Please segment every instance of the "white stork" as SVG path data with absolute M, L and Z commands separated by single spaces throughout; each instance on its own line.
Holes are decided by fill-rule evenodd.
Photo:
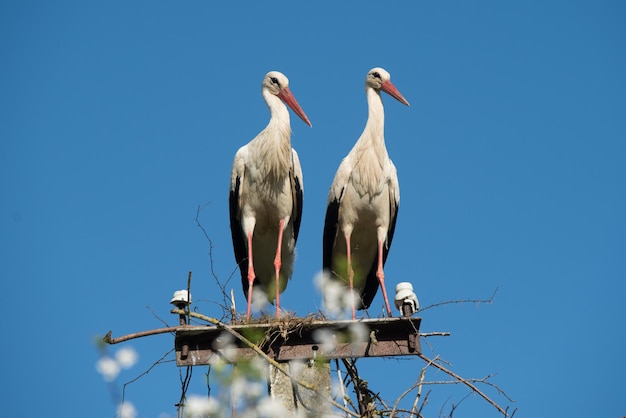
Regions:
M 365 84 L 368 106 L 368 118 L 362 134 L 347 156 L 341 162 L 329 191 L 323 238 L 323 267 L 325 271 L 331 273 L 331 277 L 348 283 L 352 297 L 352 318 L 355 319 L 355 309 L 366 309 L 371 305 L 380 284 L 388 316 L 392 315 L 384 283 L 383 269 L 393 237 L 400 197 L 396 169 L 387 152 L 384 139 L 384 111 L 380 90 L 384 91 L 408 107 L 408 102 L 390 81 L 390 74 L 382 68 L 373 68 L 367 75 Z M 355 291 L 360 294 L 356 302 Z
M 251 303 L 254 285 L 260 286 L 270 301 L 275 300 L 277 319 L 279 316 L 279 294 L 283 292 L 292 273 L 295 254 L 295 244 L 298 236 L 301 218 L 303 197 L 302 172 L 297 152 L 291 147 L 290 139 L 291 133 L 289 111 L 283 102 L 290 106 L 307 125 L 311 126 L 310 121 L 290 91 L 287 77 L 280 72 L 272 71 L 266 74 L 262 84 L 262 93 L 271 115 L 268 125 L 252 140 L 237 151 L 232 167 L 229 198 L 230 222 L 235 257 L 241 273 L 243 290 L 247 300 L 247 319 L 250 319 Z

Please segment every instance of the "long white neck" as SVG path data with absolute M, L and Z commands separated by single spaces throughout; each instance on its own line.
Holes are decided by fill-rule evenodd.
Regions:
M 282 101 L 281 99 L 265 90 L 264 89 L 263 94 L 266 103 L 269 108 L 271 117 L 266 129 L 272 130 L 278 133 L 281 137 L 281 139 L 289 141 L 291 133 L 290 124 L 290 115 L 286 105 Z
M 389 158 L 386 149 L 384 139 L 384 110 L 382 100 L 378 91 L 367 86 L 366 90 L 368 106 L 368 118 L 363 132 L 351 151 L 350 154 L 353 164 L 353 171 L 352 175 L 355 187 L 363 194 L 372 193 L 380 189 L 382 181 L 384 180 L 384 167 Z
M 364 129 L 359 139 L 355 145 L 356 148 L 363 148 L 371 150 L 376 155 L 382 159 L 387 155 L 384 138 L 384 109 L 382 99 L 379 91 L 370 87 L 366 87 L 366 92 L 368 107 L 368 118 Z
M 264 90 L 263 95 L 270 111 L 271 117 L 269 122 L 265 129 L 251 142 L 251 146 L 257 148 L 257 154 L 260 160 L 259 165 L 262 177 L 269 176 L 274 180 L 287 176 L 292 165 L 292 157 L 290 137 L 291 133 L 289 112 L 285 104 L 276 96 Z

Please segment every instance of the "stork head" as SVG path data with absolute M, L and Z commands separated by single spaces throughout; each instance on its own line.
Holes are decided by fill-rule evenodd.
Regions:
M 278 97 L 296 113 L 307 125 L 312 126 L 312 125 L 305 113 L 291 92 L 288 85 L 289 81 L 285 75 L 277 71 L 271 71 L 266 74 L 262 84 L 262 90 Z
M 390 95 L 405 105 L 410 106 L 410 104 L 390 81 L 391 76 L 387 71 L 379 67 L 375 67 L 368 72 L 366 79 L 366 88 L 370 87 L 378 91 L 381 90 Z

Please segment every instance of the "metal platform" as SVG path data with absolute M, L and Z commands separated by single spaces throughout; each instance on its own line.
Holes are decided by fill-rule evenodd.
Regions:
M 177 366 L 209 365 L 219 361 L 234 362 L 259 355 L 244 342 L 234 337 L 233 332 L 243 336 L 270 357 L 279 362 L 286 362 L 292 360 L 327 359 L 362 357 L 403 356 L 417 355 L 422 351 L 418 337 L 421 318 L 401 317 L 391 318 L 336 321 L 308 320 L 295 320 L 227 326 L 232 332 L 227 331 L 224 327 L 206 326 L 181 326 L 176 329 L 175 344 Z

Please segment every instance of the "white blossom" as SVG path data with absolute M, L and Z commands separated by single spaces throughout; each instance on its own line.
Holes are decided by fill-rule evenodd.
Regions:
M 314 340 L 321 345 L 321 354 L 324 355 L 328 354 L 334 350 L 337 346 L 337 342 L 335 334 L 331 330 L 321 328 L 314 331 L 312 335 Z
M 256 356 L 250 360 L 250 365 L 252 369 L 256 372 L 256 376 L 266 381 L 269 377 L 269 369 L 268 364 L 266 360 L 259 356 Z
M 112 358 L 107 356 L 102 356 L 96 364 L 96 369 L 103 377 L 106 382 L 110 382 L 114 380 L 118 375 L 120 371 L 120 367 L 117 361 Z
M 212 348 L 219 351 L 224 358 L 223 360 L 220 356 L 216 356 L 214 363 L 218 363 L 225 360 L 226 362 L 235 360 L 237 355 L 237 347 L 234 342 L 235 342 L 235 337 L 230 333 L 224 330 L 214 342 Z
M 259 287 L 255 286 L 252 293 L 252 309 L 257 312 L 262 310 L 265 306 L 269 304 L 267 296 L 265 292 Z
M 331 278 L 328 272 L 320 272 L 315 277 L 314 282 L 323 295 L 323 304 L 325 313 L 333 318 L 347 318 L 351 317 L 351 309 L 353 302 L 357 301 L 358 296 L 350 291 L 349 287 L 340 281 Z
M 185 416 L 190 418 L 197 417 L 204 417 L 210 414 L 217 412 L 219 409 L 219 404 L 216 400 L 204 396 L 194 395 L 189 395 L 186 399 L 184 412 Z
M 361 322 L 353 322 L 348 328 L 350 336 L 350 342 L 365 342 L 369 341 L 369 335 L 370 331 L 368 326 Z
M 121 404 L 118 407 L 117 413 L 120 418 L 136 418 L 137 416 L 137 412 L 133 404 L 129 402 L 125 402 Z
M 116 354 L 116 359 L 118 363 L 121 368 L 126 369 L 130 368 L 135 365 L 138 359 L 138 355 L 136 351 L 131 347 L 126 347 L 119 350 Z
M 286 417 L 290 415 L 289 411 L 278 401 L 268 397 L 264 397 L 259 403 L 257 407 L 257 412 L 259 417 L 272 418 L 281 418 Z

